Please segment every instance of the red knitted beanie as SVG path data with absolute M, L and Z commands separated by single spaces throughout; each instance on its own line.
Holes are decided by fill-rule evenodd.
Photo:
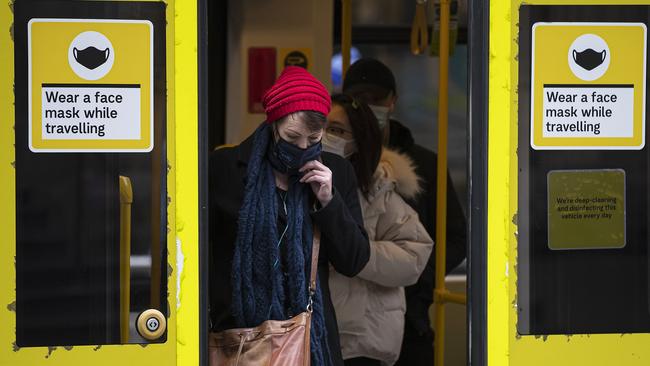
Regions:
M 319 112 L 325 115 L 329 114 L 331 103 L 330 96 L 325 86 L 305 69 L 301 67 L 293 66 L 288 66 L 283 71 L 272 87 L 264 94 L 262 104 L 266 113 L 268 123 L 274 122 L 292 113 L 300 111 L 314 111 Z

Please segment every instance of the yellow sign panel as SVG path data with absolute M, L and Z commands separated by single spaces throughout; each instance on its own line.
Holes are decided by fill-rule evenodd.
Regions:
M 626 245 L 625 182 L 625 172 L 621 170 L 555 170 L 549 172 L 547 176 L 548 184 L 548 245 L 550 249 L 558 250 L 567 249 L 589 249 L 622 248 Z
M 311 67 L 312 53 L 311 48 L 280 48 L 278 55 L 278 69 L 280 72 L 287 66 L 299 66 L 311 71 Z
M 531 146 L 538 150 L 641 150 L 645 144 L 646 33 L 646 26 L 642 23 L 571 23 L 555 22 L 551 23 L 537 22 L 532 27 L 531 103 Z
M 153 24 L 146 20 L 60 19 L 32 19 L 28 25 L 28 49 L 29 147 L 34 152 L 149 152 L 153 147 Z

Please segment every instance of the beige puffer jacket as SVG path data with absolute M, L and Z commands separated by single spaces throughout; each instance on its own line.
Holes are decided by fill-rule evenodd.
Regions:
M 403 287 L 416 283 L 427 262 L 433 247 L 433 242 L 420 222 L 417 213 L 402 199 L 414 197 L 420 191 L 419 180 L 408 157 L 384 148 L 378 167 L 374 175 L 368 199 L 360 193 L 360 202 L 362 207 L 365 226 L 370 239 L 371 255 L 366 267 L 354 278 L 345 277 L 331 268 L 329 281 L 331 296 L 336 312 L 341 342 L 343 358 L 366 357 L 379 360 L 385 365 L 393 365 L 398 358 L 402 342 L 406 307 Z

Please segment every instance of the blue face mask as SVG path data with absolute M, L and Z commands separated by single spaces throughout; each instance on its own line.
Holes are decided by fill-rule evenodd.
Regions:
M 308 162 L 313 160 L 317 160 L 320 156 L 322 151 L 322 145 L 320 141 L 312 145 L 305 149 L 303 149 L 290 143 L 279 137 L 278 141 L 272 144 L 268 156 L 270 162 L 274 169 L 282 173 L 288 174 L 291 176 L 296 176 L 301 175 L 298 170 Z

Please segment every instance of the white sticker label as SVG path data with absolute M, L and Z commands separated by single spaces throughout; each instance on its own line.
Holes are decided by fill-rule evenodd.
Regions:
M 140 90 L 139 86 L 117 87 L 90 87 L 52 86 L 42 85 L 42 140 L 137 140 L 141 138 L 140 128 L 141 111 Z
M 634 90 L 632 85 L 623 85 L 619 87 L 582 87 L 560 86 L 545 86 L 543 92 L 543 137 L 582 137 L 586 138 L 623 137 L 632 137 L 634 133 Z

